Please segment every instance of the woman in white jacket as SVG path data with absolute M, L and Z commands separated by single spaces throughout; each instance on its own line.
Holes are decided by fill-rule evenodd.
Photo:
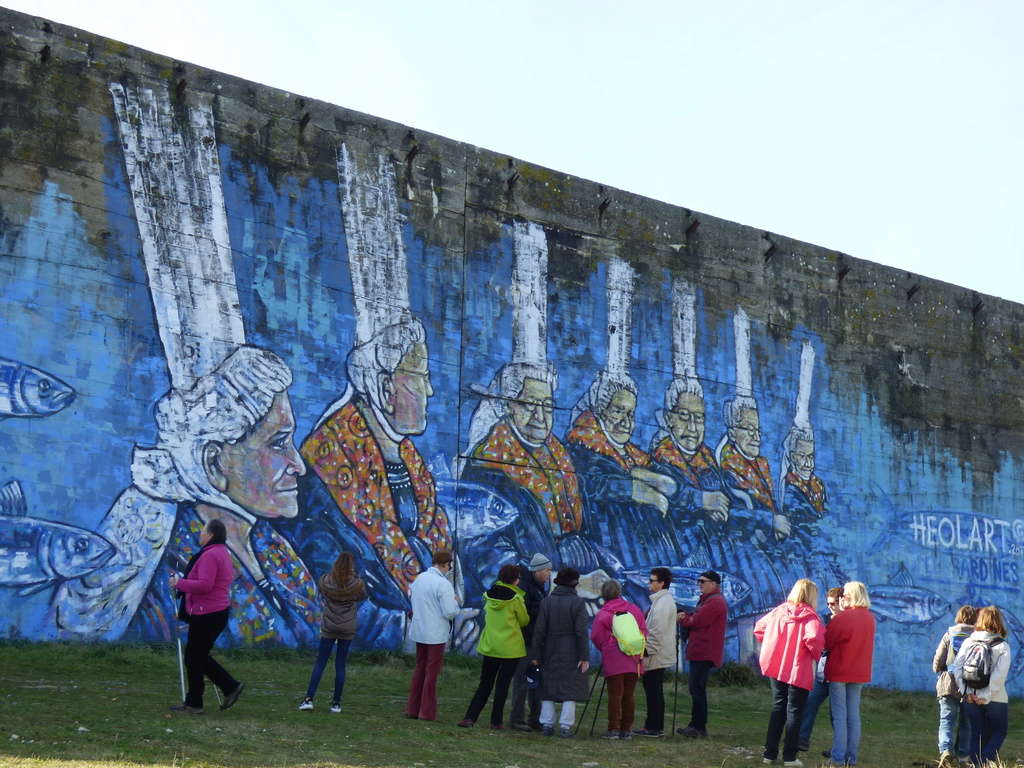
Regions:
M 975 624 L 975 630 L 963 643 L 953 663 L 951 670 L 964 697 L 964 708 L 971 725 L 971 738 L 970 757 L 975 767 L 995 761 L 1008 729 L 1008 698 L 1005 685 L 1011 661 L 1011 650 L 1005 639 L 1007 633 L 1001 613 L 997 607 L 990 605 L 979 610 Z M 970 669 L 965 676 L 965 668 L 987 645 L 991 661 L 988 686 L 971 687 Z M 985 744 L 981 743 L 985 734 Z
M 647 714 L 644 727 L 633 732 L 639 736 L 658 737 L 663 736 L 665 707 L 664 702 L 663 683 L 666 670 L 672 668 L 677 663 L 676 622 L 676 605 L 669 589 L 672 579 L 671 571 L 666 567 L 652 568 L 649 578 L 650 607 L 646 616 L 648 634 L 645 652 L 643 682 L 647 707 Z

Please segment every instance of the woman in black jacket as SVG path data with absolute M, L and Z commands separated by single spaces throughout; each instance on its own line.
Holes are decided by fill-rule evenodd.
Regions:
M 573 568 L 562 568 L 554 580 L 555 586 L 550 595 L 542 601 L 534 629 L 530 657 L 541 669 L 540 696 L 542 700 L 540 720 L 543 734 L 550 737 L 554 733 L 555 703 L 561 702 L 560 735 L 564 738 L 571 737 L 575 716 L 575 702 L 588 700 L 587 673 L 589 666 L 589 620 L 584 601 L 575 592 L 581 574 Z

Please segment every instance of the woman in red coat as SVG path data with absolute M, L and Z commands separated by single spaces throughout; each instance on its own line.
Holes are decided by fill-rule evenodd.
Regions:
M 849 582 L 844 585 L 841 601 L 844 610 L 832 618 L 826 629 L 825 649 L 828 653 L 825 670 L 825 679 L 829 681 L 829 692 L 834 734 L 830 760 L 837 765 L 856 765 L 861 732 L 860 711 L 860 699 L 863 686 L 871 680 L 876 621 L 870 611 L 870 602 L 865 585 L 860 582 Z
M 760 665 L 762 673 L 771 680 L 773 702 L 763 755 L 765 761 L 774 761 L 778 756 L 779 742 L 784 730 L 783 761 L 786 766 L 802 766 L 798 758 L 799 732 L 805 702 L 814 683 L 815 666 L 822 653 L 825 641 L 825 629 L 815 609 L 818 599 L 818 588 L 811 580 L 803 578 L 794 583 L 786 601 L 755 623 L 754 637 L 761 642 Z

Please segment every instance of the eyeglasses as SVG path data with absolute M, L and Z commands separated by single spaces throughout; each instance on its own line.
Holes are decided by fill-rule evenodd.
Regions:
M 697 584 L 699 585 L 705 583 L 709 583 L 712 581 L 709 579 L 701 577 L 703 578 L 697 578 Z
M 660 579 L 658 579 L 654 577 L 650 577 L 649 580 L 650 583 L 660 583 Z
M 827 601 L 827 606 L 831 607 L 835 607 L 838 605 L 838 601 Z

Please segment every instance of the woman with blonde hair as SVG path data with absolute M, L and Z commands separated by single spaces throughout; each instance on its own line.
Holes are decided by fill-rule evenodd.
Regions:
M 960 648 L 974 630 L 977 611 L 972 605 L 961 605 L 955 616 L 955 621 L 942 636 L 933 657 L 933 671 L 937 674 L 936 693 L 939 706 L 938 748 L 940 753 L 939 764 L 945 768 L 949 768 L 954 765 L 958 756 L 966 760 L 970 751 L 971 730 L 951 666 Z
M 832 762 L 841 765 L 856 765 L 861 732 L 860 701 L 863 686 L 871 680 L 876 622 L 870 611 L 870 602 L 865 584 L 851 580 L 844 585 L 841 600 L 842 611 L 831 620 L 826 629 L 825 638 L 825 649 L 828 653 L 824 678 L 828 680 L 833 730 L 833 746 L 829 755 Z
M 1008 729 L 1008 700 L 1005 684 L 1011 661 L 1011 651 L 1006 638 L 1007 632 L 1002 615 L 996 606 L 992 605 L 979 609 L 974 627 L 975 631 L 964 641 L 951 667 L 959 689 L 964 697 L 964 708 L 971 727 L 970 758 L 974 765 L 979 766 L 996 760 Z
M 794 584 L 786 601 L 756 622 L 754 629 L 754 637 L 761 642 L 760 665 L 762 673 L 771 680 L 773 702 L 763 754 L 764 762 L 770 763 L 777 759 L 780 740 L 784 731 L 783 756 L 784 766 L 803 766 L 797 756 L 800 727 L 804 708 L 810 689 L 814 686 L 815 665 L 821 655 L 825 641 L 825 628 L 816 611 L 818 589 L 814 582 L 802 577 Z

